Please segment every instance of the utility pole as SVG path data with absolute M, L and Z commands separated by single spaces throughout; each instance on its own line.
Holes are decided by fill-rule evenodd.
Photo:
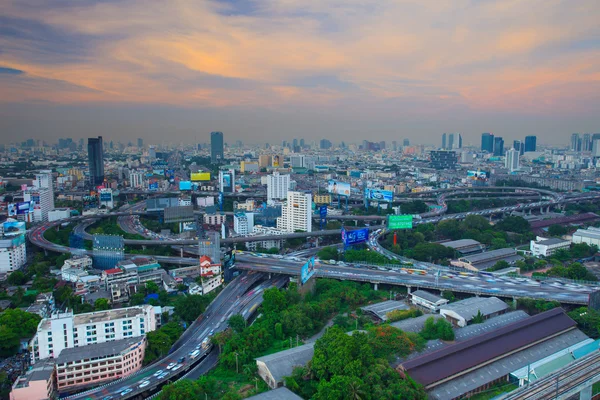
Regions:
M 235 351 L 236 361 L 236 373 L 239 373 L 238 355 L 237 351 L 236 353 Z

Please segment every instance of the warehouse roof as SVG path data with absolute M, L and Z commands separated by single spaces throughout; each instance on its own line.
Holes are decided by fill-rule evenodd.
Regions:
M 397 310 L 405 310 L 409 308 L 404 302 L 400 301 L 390 300 L 378 303 L 367 306 L 361 308 L 363 311 L 370 312 L 374 314 L 383 321 L 387 320 L 386 314 L 392 311 Z
M 502 248 L 504 249 L 499 249 L 485 252 L 483 253 L 465 256 L 460 259 L 472 264 L 476 264 L 486 262 L 494 259 L 512 256 L 516 254 L 516 250 L 512 248 Z
M 413 296 L 419 297 L 434 304 L 440 301 L 445 299 L 441 297 L 427 291 L 423 290 L 417 290 L 411 293 L 412 297 Z
M 309 343 L 294 348 L 257 358 L 256 359 L 257 362 L 263 362 L 266 366 L 276 382 L 281 382 L 285 376 L 290 376 L 292 373 L 294 368 L 298 366 L 304 366 L 311 360 L 314 354 L 314 343 Z
M 508 305 L 503 301 L 495 297 L 472 297 L 462 300 L 441 306 L 439 311 L 451 311 L 459 315 L 467 321 L 471 320 L 475 316 L 480 312 L 484 316 L 496 313 L 508 309 Z
M 499 328 L 519 321 L 530 317 L 526 312 L 519 310 L 517 311 L 511 312 L 493 317 L 486 320 L 483 323 L 470 325 L 461 328 L 455 329 L 455 341 L 463 341 L 482 334 L 495 330 Z
M 285 387 L 281 387 L 276 389 L 261 393 L 257 395 L 247 398 L 247 400 L 302 400 L 302 398 L 294 393 Z
M 577 323 L 567 316 L 561 308 L 556 308 L 551 310 L 500 328 L 496 330 L 473 338 L 405 362 L 403 366 L 410 376 L 423 385 L 427 386 L 456 375 L 513 351 L 525 348 L 535 343 L 574 328 Z
M 537 242 L 535 244 L 549 246 L 553 245 L 567 243 L 571 243 L 568 241 L 563 239 L 557 238 L 551 238 L 549 239 L 541 240 Z

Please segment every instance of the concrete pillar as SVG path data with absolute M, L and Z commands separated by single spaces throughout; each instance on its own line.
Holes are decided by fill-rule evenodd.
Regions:
M 543 208 L 544 207 L 540 207 L 540 214 L 543 214 L 544 213 Z
M 547 208 L 546 213 L 550 213 L 550 207 L 548 204 Z
M 378 289 L 378 283 L 374 283 L 374 290 L 377 291 Z
M 591 400 L 592 398 L 592 385 L 589 385 L 581 390 L 579 394 L 579 399 L 582 400 Z
M 407 294 L 410 295 L 411 293 L 412 288 L 411 286 L 407 286 Z

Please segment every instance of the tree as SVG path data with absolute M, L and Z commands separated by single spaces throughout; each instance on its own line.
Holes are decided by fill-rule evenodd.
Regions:
M 14 285 L 22 285 L 26 283 L 27 282 L 27 278 L 24 273 L 18 270 L 13 272 L 8 276 L 7 281 L 9 284 Z
M 146 283 L 146 290 L 147 294 L 152 294 L 157 293 L 159 292 L 159 288 L 157 284 L 155 282 L 151 281 L 150 281 Z
M 8 357 L 14 354 L 18 351 L 19 343 L 19 337 L 16 332 L 12 329 L 5 325 L 0 325 L 0 356 L 4 357 Z
M 559 237 L 564 235 L 568 233 L 568 228 L 563 225 L 555 224 L 548 227 L 548 232 L 550 236 Z
M 12 330 L 17 334 L 18 338 L 26 338 L 33 337 L 37 330 L 38 325 L 41 319 L 39 315 L 27 312 L 20 309 L 9 309 L 0 314 L 0 325 L 5 326 Z
M 138 292 L 130 296 L 130 305 L 133 306 L 140 305 L 144 304 L 145 300 L 144 296 L 143 294 Z
M 326 247 L 318 251 L 317 256 L 322 260 L 330 260 L 332 259 L 337 261 L 339 256 L 337 248 L 333 247 Z
M 275 326 L 275 338 L 279 340 L 283 339 L 283 333 L 282 324 L 280 323 L 276 323 Z
M 94 306 L 95 311 L 108 310 L 110 307 L 110 305 L 107 299 L 103 298 L 100 298 L 95 301 Z
M 177 299 L 174 306 L 174 312 L 178 315 L 185 321 L 188 323 L 190 323 L 197 319 L 204 311 L 210 300 L 209 296 L 195 295 L 190 295 L 186 296 L 182 296 Z
M 522 234 L 526 234 L 531 232 L 531 227 L 528 221 L 523 218 L 519 216 L 508 216 L 495 225 L 495 228 L 500 231 L 511 232 Z
M 442 297 L 450 302 L 456 301 L 455 300 L 455 296 L 453 292 L 449 290 L 444 290 L 442 293 Z
M 497 271 L 511 267 L 510 266 L 510 264 L 504 260 L 501 260 L 497 262 L 491 267 L 487 270 L 491 272 L 493 271 Z
M 240 314 L 235 314 L 230 317 L 228 321 L 229 326 L 237 333 L 241 333 L 246 327 L 246 321 L 242 315 Z
M 263 292 L 263 309 L 265 313 L 278 312 L 282 310 L 286 307 L 287 303 L 285 296 L 278 288 L 275 287 L 267 289 Z
M 168 335 L 159 329 L 160 330 L 149 332 L 147 334 L 147 342 L 148 342 L 145 353 L 144 362 L 146 364 L 150 363 L 168 353 L 171 347 L 172 343 Z
M 482 311 L 478 310 L 477 314 L 472 318 L 471 323 L 475 324 L 482 323 L 484 322 L 485 318 L 481 312 Z
M 163 387 L 159 395 L 159 399 L 164 400 L 187 400 L 204 398 L 204 392 L 201 387 L 196 381 L 187 379 L 181 379 L 173 383 L 167 385 Z

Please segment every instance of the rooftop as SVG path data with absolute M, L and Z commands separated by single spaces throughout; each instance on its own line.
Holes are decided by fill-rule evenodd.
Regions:
M 549 238 L 551 239 L 547 239 L 536 242 L 537 244 L 542 245 L 550 246 L 553 245 L 567 243 L 571 243 L 567 240 L 566 240 L 558 238 Z
M 441 306 L 439 311 L 452 311 L 468 321 L 472 319 L 480 311 L 484 316 L 508 309 L 508 305 L 503 301 L 495 297 L 473 297 L 462 300 Z
M 419 297 L 434 304 L 440 301 L 442 301 L 446 300 L 446 299 L 424 290 L 417 290 L 411 293 L 412 297 L 413 296 Z
M 472 264 L 477 264 L 500 258 L 508 257 L 512 256 L 516 254 L 516 250 L 512 248 L 505 248 L 501 249 L 489 251 L 478 254 L 471 255 L 465 256 L 460 259 L 462 261 L 468 262 Z
M 247 398 L 247 400 L 302 400 L 302 398 L 291 391 L 285 387 L 281 387 L 276 389 L 261 393 L 257 395 Z
M 442 349 L 405 362 L 403 366 L 410 376 L 423 385 L 428 386 L 440 381 L 463 373 L 468 370 L 515 351 L 524 349 L 540 341 L 546 341 L 553 336 L 575 329 L 576 325 L 575 321 L 568 317 L 560 307 L 508 325 Z M 479 382 L 477 387 L 482 384 Z
M 312 358 L 314 354 L 314 343 L 310 343 L 269 355 L 257 358 L 256 359 L 257 362 L 263 362 L 267 367 L 276 382 L 281 382 L 285 376 L 291 375 L 295 367 L 306 365 Z
M 382 302 L 378 303 L 367 306 L 361 308 L 363 311 L 370 312 L 374 314 L 383 321 L 387 320 L 386 314 L 392 311 L 397 310 L 405 310 L 410 307 L 401 301 L 389 300 Z
M 13 385 L 13 389 L 25 388 L 29 386 L 29 382 L 34 381 L 38 381 L 42 380 L 47 381 L 51 377 L 54 370 L 54 360 L 50 359 L 41 360 L 36 363 L 27 371 L 15 381 Z
M 471 239 L 459 239 L 461 240 L 457 240 L 445 242 L 441 242 L 440 244 L 446 247 L 449 247 L 458 250 L 465 247 L 479 246 L 483 245 L 479 242 L 475 240 Z
M 80 347 L 69 348 L 62 350 L 56 359 L 56 364 L 68 363 L 85 359 L 98 358 L 105 358 L 117 355 L 126 350 L 137 343 L 141 343 L 144 339 L 142 336 L 131 338 L 89 345 Z

